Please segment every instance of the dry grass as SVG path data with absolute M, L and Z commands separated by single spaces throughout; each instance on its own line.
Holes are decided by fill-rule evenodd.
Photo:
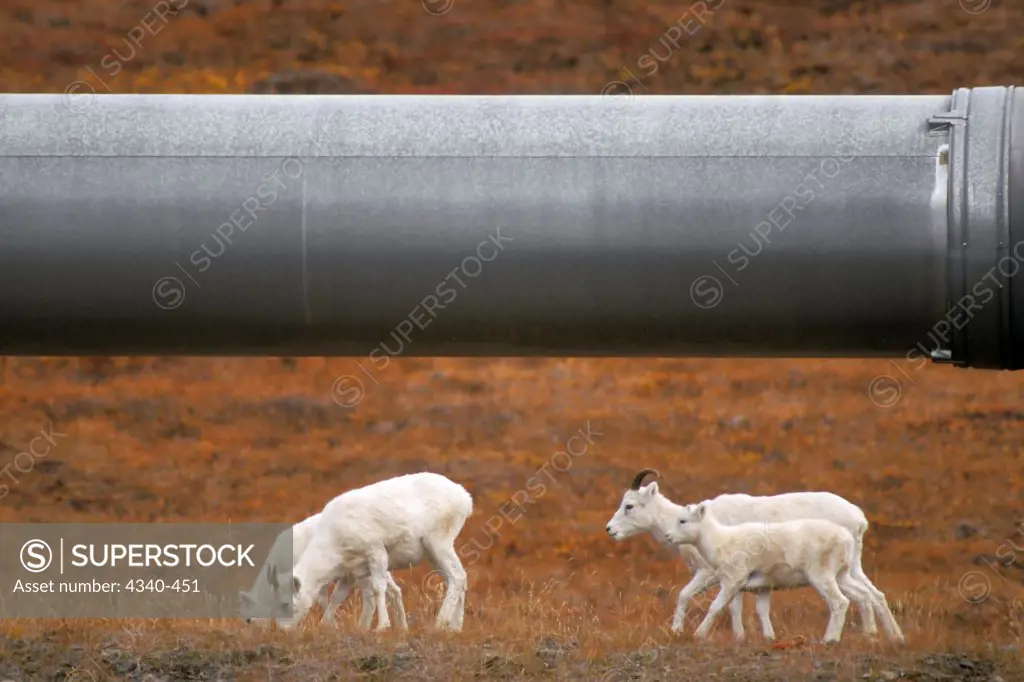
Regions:
M 313 614 L 300 632 L 266 631 L 231 621 L 134 620 L 130 621 L 33 621 L 3 628 L 0 665 L 19 666 L 26 679 L 94 679 L 173 679 L 299 680 L 414 679 L 465 680 L 545 679 L 622 681 L 691 679 L 748 681 L 779 679 L 849 680 L 858 679 L 983 680 L 1024 678 L 1018 650 L 994 642 L 991 631 L 948 628 L 941 622 L 949 617 L 942 599 L 897 595 L 897 613 L 909 641 L 904 648 L 865 638 L 859 633 L 856 615 L 849 619 L 843 642 L 827 647 L 817 642 L 825 623 L 824 605 L 800 596 L 779 600 L 773 619 L 780 639 L 769 645 L 757 636 L 756 623 L 748 617 L 748 642 L 736 645 L 724 619 L 708 642 L 696 642 L 688 635 L 674 637 L 663 627 L 671 608 L 666 598 L 622 601 L 609 583 L 606 603 L 573 607 L 563 597 L 579 589 L 576 579 L 533 585 L 526 581 L 503 594 L 470 592 L 465 632 L 458 634 L 436 632 L 430 626 L 437 602 L 404 581 L 411 632 L 356 633 L 353 599 L 341 613 L 336 627 L 316 627 Z M 690 632 L 700 613 L 691 616 Z

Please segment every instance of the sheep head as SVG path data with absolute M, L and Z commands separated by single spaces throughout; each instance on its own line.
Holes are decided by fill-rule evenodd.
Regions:
M 699 534 L 700 524 L 705 515 L 707 505 L 703 503 L 686 505 L 676 515 L 676 521 L 666 531 L 666 537 L 669 542 L 675 544 L 696 544 Z
M 308 579 L 308 574 L 303 573 L 305 554 L 288 575 L 279 575 L 275 572 L 272 582 L 272 589 L 276 602 L 277 613 L 290 613 L 290 616 L 277 616 L 277 624 L 281 629 L 290 630 L 297 626 L 311 607 L 316 599 L 316 583 Z
M 640 471 L 632 480 L 621 501 L 619 508 L 606 526 L 606 530 L 613 539 L 618 540 L 640 533 L 654 530 L 659 527 L 655 506 L 651 505 L 658 493 L 658 486 L 657 481 L 653 481 L 645 486 L 643 482 L 648 476 L 653 474 L 655 478 L 660 478 L 658 470 L 646 468 Z

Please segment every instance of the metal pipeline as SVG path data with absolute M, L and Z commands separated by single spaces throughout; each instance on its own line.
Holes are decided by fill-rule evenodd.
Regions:
M 950 96 L 321 96 L 111 95 L 89 98 L 36 94 L 0 94 L 0 355 L 174 354 L 178 355 L 653 356 L 761 356 L 923 357 L 977 368 L 1024 368 L 1024 278 L 1014 277 L 1024 257 L 1024 97 L 1012 87 L 960 88 Z

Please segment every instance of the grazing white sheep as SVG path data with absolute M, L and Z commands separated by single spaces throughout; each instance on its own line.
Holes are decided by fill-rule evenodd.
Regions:
M 707 501 L 718 519 L 729 524 L 759 521 L 777 522 L 806 518 L 817 518 L 833 522 L 849 530 L 855 541 L 855 558 L 851 571 L 885 607 L 885 620 L 899 631 L 882 592 L 876 589 L 864 573 L 861 566 L 863 536 L 869 525 L 862 509 L 837 495 L 825 492 L 802 492 L 767 496 L 752 496 L 744 494 L 724 494 Z M 657 481 L 643 486 L 644 479 L 649 475 L 660 476 L 655 469 L 644 469 L 638 473 L 623 496 L 620 506 L 605 529 L 613 539 L 619 540 L 647 531 L 661 544 L 677 550 L 693 574 L 691 580 L 680 592 L 671 627 L 673 632 L 680 632 L 684 627 L 686 607 L 690 599 L 720 582 L 714 570 L 691 544 L 674 545 L 667 540 L 666 532 L 674 526 L 682 507 L 660 494 Z M 774 639 L 775 634 L 770 618 L 770 590 L 751 583 L 743 587 L 742 592 L 754 592 L 756 596 L 756 609 L 765 639 Z M 742 594 L 736 594 L 729 606 L 735 639 L 743 639 L 745 634 L 742 622 Z M 864 633 L 873 636 L 877 631 L 875 612 L 870 609 L 860 614 Z
M 319 512 L 291 527 L 291 555 L 288 551 L 288 529 L 278 535 L 258 576 L 250 591 L 240 591 L 241 614 L 247 623 L 265 624 L 271 619 L 254 617 L 248 615 L 259 610 L 259 605 L 274 604 L 272 583 L 276 575 L 287 572 L 296 564 L 308 545 L 321 514 Z M 334 591 L 329 601 L 326 597 L 327 585 L 316 599 L 324 609 L 321 623 L 331 622 L 337 608 L 343 601 L 356 583 L 348 578 L 336 581 Z M 361 581 L 359 585 L 362 596 L 362 611 L 358 624 L 361 629 L 369 629 L 376 607 L 368 581 Z M 396 610 L 399 627 L 407 630 L 407 621 L 400 590 L 389 572 L 388 577 L 388 594 Z
M 425 472 L 396 477 L 343 493 L 325 505 L 308 546 L 294 567 L 290 577 L 292 616 L 279 622 L 286 630 L 298 624 L 325 586 L 336 580 L 368 581 L 376 606 L 377 630 L 390 628 L 390 621 L 385 601 L 388 571 L 416 565 L 426 556 L 446 581 L 446 592 L 436 619 L 437 627 L 462 630 L 467 575 L 454 548 L 455 540 L 472 512 L 472 497 L 462 486 L 438 474 Z M 287 577 L 272 570 L 270 584 L 279 606 L 287 606 Z
M 734 599 L 744 586 L 773 587 L 798 587 L 809 585 L 816 589 L 828 605 L 830 616 L 823 639 L 824 643 L 839 642 L 850 600 L 856 602 L 866 614 L 880 605 L 867 587 L 852 575 L 856 547 L 853 534 L 838 524 L 819 519 L 804 519 L 776 522 L 754 522 L 731 525 L 719 523 L 709 501 L 684 508 L 677 516 L 678 522 L 666 533 L 669 543 L 693 545 L 714 569 L 723 586 L 694 635 L 700 639 L 707 636 L 714 621 L 726 603 Z M 887 627 L 887 632 L 892 638 L 902 640 L 902 635 Z

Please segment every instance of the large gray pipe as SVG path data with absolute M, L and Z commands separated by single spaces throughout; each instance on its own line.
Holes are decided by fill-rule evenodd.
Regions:
M 1024 251 L 1024 99 L 1011 87 L 961 89 L 949 96 L 388 96 L 0 95 L 0 354 L 354 355 L 407 355 L 916 356 L 982 368 L 1024 367 L 1024 278 L 1014 278 Z

